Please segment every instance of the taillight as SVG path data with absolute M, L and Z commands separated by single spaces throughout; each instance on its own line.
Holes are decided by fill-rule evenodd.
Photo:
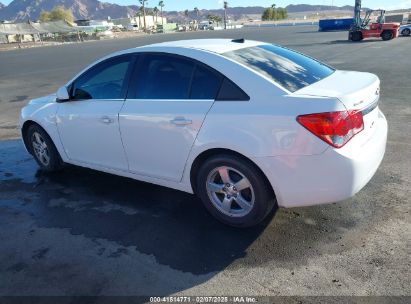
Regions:
M 341 148 L 353 137 L 364 129 L 363 115 L 361 111 L 353 110 L 348 111 L 344 111 L 330 112 L 301 115 L 297 117 L 297 121 L 304 127 L 324 141 L 336 148 Z

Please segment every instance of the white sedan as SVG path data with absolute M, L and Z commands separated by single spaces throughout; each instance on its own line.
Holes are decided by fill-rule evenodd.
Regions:
M 32 100 L 21 110 L 21 130 L 25 146 L 43 170 L 57 170 L 65 163 L 86 167 L 197 194 L 209 212 L 224 223 L 238 227 L 254 226 L 279 207 L 305 206 L 340 201 L 352 196 L 365 186 L 375 173 L 384 156 L 387 136 L 387 121 L 378 106 L 380 82 L 377 76 L 367 73 L 336 70 L 314 59 L 281 46 L 246 40 L 207 39 L 169 42 L 130 49 L 112 54 L 94 63 L 76 76 L 52 95 Z
M 399 30 L 399 33 L 404 36 L 410 36 L 411 32 L 411 24 L 406 24 L 408 25 L 402 25 Z

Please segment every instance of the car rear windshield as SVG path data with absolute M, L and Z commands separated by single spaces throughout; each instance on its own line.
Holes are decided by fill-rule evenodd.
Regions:
M 223 55 L 249 67 L 259 73 L 271 79 L 289 91 L 294 92 L 327 77 L 334 72 L 334 69 L 314 59 L 289 49 L 273 45 L 260 45 L 262 46 L 250 47 L 224 53 Z

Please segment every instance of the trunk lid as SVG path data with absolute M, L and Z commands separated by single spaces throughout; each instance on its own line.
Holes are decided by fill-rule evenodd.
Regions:
M 347 110 L 358 110 L 363 112 L 364 130 L 355 136 L 361 138 L 360 142 L 363 144 L 371 138 L 374 132 L 374 125 L 378 118 L 378 104 L 380 92 L 380 80 L 376 75 L 369 73 L 345 71 L 339 71 L 337 70 L 331 75 L 311 85 L 294 92 L 295 95 L 318 96 L 336 98 L 342 102 Z

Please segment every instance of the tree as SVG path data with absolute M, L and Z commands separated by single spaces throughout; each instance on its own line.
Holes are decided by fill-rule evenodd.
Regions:
M 163 7 L 165 6 L 164 1 L 159 1 L 159 4 L 158 4 L 160 8 L 160 13 L 162 24 L 163 26 Z
M 226 1 L 224 1 L 224 28 L 227 29 L 227 14 L 228 2 Z
M 188 17 L 189 15 L 189 11 L 187 8 L 184 12 L 185 17 Z
M 158 13 L 159 11 L 157 7 L 154 7 L 153 12 L 155 16 L 155 23 L 157 23 L 158 19 Z
M 69 22 L 73 22 L 74 18 L 72 13 L 71 10 L 67 9 L 66 10 L 64 6 L 56 6 L 50 11 L 42 11 L 40 14 L 40 21 L 42 22 L 53 21 L 64 20 Z
M 194 9 L 194 13 L 195 13 L 198 20 L 199 17 L 199 10 L 196 6 Z
M 220 16 L 214 15 L 208 14 L 210 15 L 207 15 L 207 19 L 212 22 L 214 23 L 215 22 L 218 27 L 219 23 L 223 20 L 222 19 Z
M 287 11 L 286 9 L 281 7 L 278 8 L 277 9 L 275 4 L 274 4 L 270 7 L 266 9 L 265 9 L 262 15 L 262 20 L 265 21 L 269 21 L 286 19 L 288 16 Z
M 149 1 L 147 0 L 139 0 L 139 1 L 141 5 L 140 10 L 141 10 L 143 15 L 144 31 L 146 31 L 146 17 L 145 4 Z

